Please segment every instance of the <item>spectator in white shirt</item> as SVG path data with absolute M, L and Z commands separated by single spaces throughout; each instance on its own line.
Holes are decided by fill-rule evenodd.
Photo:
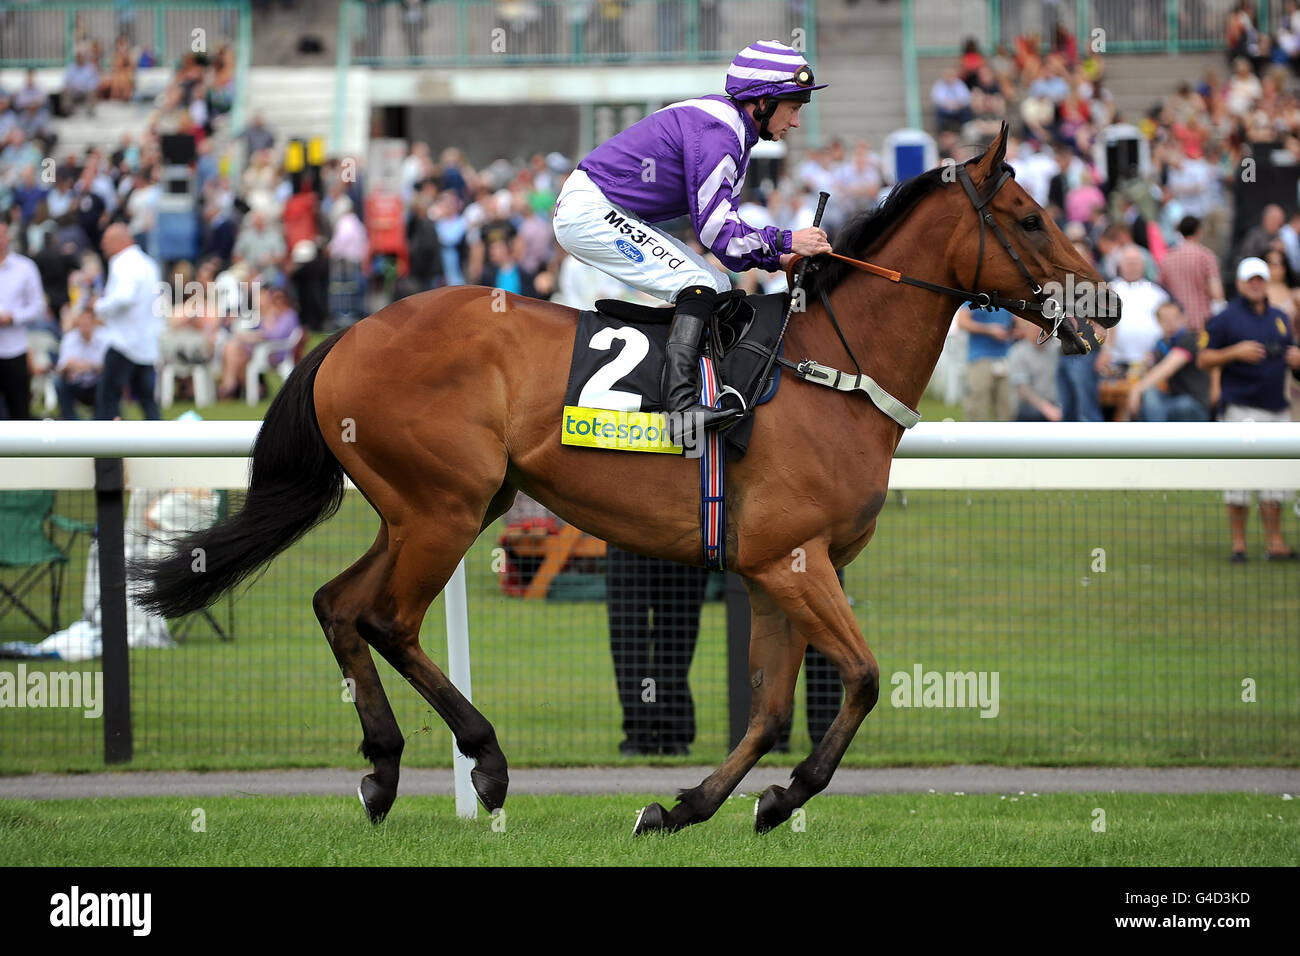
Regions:
M 55 386 L 59 401 L 61 416 L 64 420 L 79 420 L 78 403 L 94 408 L 98 385 L 108 347 L 107 340 L 95 317 L 93 308 L 88 303 L 80 308 L 76 316 L 74 328 L 65 334 L 61 342 L 57 361 Z
M 1110 287 L 1118 295 L 1123 307 L 1123 322 L 1113 330 L 1102 350 L 1098 363 L 1098 371 L 1105 375 L 1111 367 L 1122 374 L 1128 372 L 1130 365 L 1144 368 L 1153 349 L 1164 334 L 1156 314 L 1159 306 L 1170 298 L 1161 286 L 1145 279 L 1145 259 L 1139 247 L 1129 246 L 1121 253 L 1119 263 L 1119 277 Z
M 1167 176 L 1166 200 L 1176 200 L 1181 204 L 1183 213 L 1202 219 L 1209 214 L 1216 201 L 1216 172 L 1201 156 L 1189 157 L 1179 143 L 1175 141 L 1169 148 Z
M 932 85 L 931 98 L 936 110 L 936 119 L 941 130 L 957 130 L 972 117 L 970 90 L 964 82 L 960 79 L 956 68 L 950 68 Z
M 75 210 L 75 205 L 78 197 L 73 190 L 76 181 L 73 172 L 65 168 L 58 171 L 54 189 L 47 194 L 45 199 L 50 218 L 54 220 L 59 220 L 67 213 Z
M 137 244 L 148 244 L 156 223 L 157 210 L 161 195 L 161 166 L 152 166 L 147 169 L 143 169 L 134 176 L 135 187 L 126 201 L 126 212 L 129 219 L 129 229 Z
M 852 215 L 873 206 L 883 184 L 880 157 L 871 151 L 868 142 L 863 138 L 855 142 L 852 155 L 835 169 L 834 193 L 843 197 Z
M 99 73 L 96 66 L 83 51 L 78 51 L 75 56 L 75 62 L 69 65 L 65 73 L 65 93 L 71 108 L 80 105 L 86 105 L 89 115 L 94 115 L 96 97 L 99 84 Z
M 113 223 L 105 231 L 100 247 L 108 261 L 108 276 L 103 295 L 94 303 L 95 314 L 103 321 L 107 347 L 96 400 L 96 420 L 112 420 L 119 417 L 123 388 L 129 386 L 133 398 L 139 402 L 146 418 L 150 420 L 161 419 L 155 395 L 156 367 L 160 359 L 159 341 L 162 328 L 161 294 L 158 264 L 136 246 L 125 223 Z
M 1050 203 L 1050 191 L 1052 179 L 1062 171 L 1049 150 L 1034 151 L 1028 142 L 1018 143 L 1014 156 L 1009 148 L 1007 152 L 1007 162 L 1014 169 L 1017 180 L 1034 201 L 1045 208 Z
M 270 224 L 266 213 L 258 208 L 249 213 L 241 227 L 233 249 L 234 258 L 245 260 L 263 284 L 272 285 L 279 283 L 281 269 L 286 252 L 284 236 L 281 226 Z
M 1291 214 L 1290 220 L 1280 228 L 1278 235 L 1282 241 L 1288 262 L 1293 272 L 1300 273 L 1300 210 Z
M 39 271 L 30 259 L 11 251 L 9 224 L 0 220 L 0 395 L 4 404 L 4 417 L 14 420 L 30 419 L 30 374 L 28 362 L 27 326 L 45 318 L 46 308 Z
M 1228 111 L 1235 116 L 1242 116 L 1251 110 L 1262 94 L 1262 84 L 1253 71 L 1250 61 L 1244 57 L 1236 57 L 1233 62 L 1233 72 L 1226 86 L 1224 95 Z
M 39 109 L 45 108 L 48 98 L 44 90 L 37 86 L 35 69 L 27 68 L 25 85 L 13 95 L 13 105 L 14 109 L 21 112 L 33 106 Z

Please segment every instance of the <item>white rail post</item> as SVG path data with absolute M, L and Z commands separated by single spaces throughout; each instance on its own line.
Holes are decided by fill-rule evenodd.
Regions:
M 468 612 L 465 570 L 463 558 L 445 588 L 449 679 L 468 701 L 472 702 L 472 693 L 469 648 Z M 470 773 L 474 765 L 474 760 L 460 753 L 453 738 L 452 747 L 457 816 L 474 820 L 477 816 L 477 800 L 472 784 Z

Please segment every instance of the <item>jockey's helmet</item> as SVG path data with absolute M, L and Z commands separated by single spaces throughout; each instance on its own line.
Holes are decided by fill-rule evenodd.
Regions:
M 777 41 L 756 41 L 737 54 L 727 70 L 725 92 L 734 101 L 756 100 L 766 98 L 781 100 L 795 100 L 805 103 L 810 102 L 812 91 L 825 88 L 828 84 L 815 84 L 810 66 L 802 55 L 792 47 Z

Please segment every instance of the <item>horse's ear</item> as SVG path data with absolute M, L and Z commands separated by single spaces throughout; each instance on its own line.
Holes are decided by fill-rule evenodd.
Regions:
M 1005 160 L 1009 127 L 1007 123 L 1003 122 L 999 132 L 984 154 L 975 163 L 971 171 L 973 182 L 982 183 L 993 174 L 1002 168 Z

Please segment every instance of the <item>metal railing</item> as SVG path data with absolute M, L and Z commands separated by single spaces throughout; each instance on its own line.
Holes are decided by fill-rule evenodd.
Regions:
M 1063 26 L 1076 40 L 1080 54 L 1085 56 L 1094 40 L 1104 42 L 1105 53 L 1194 51 L 1226 49 L 1226 27 L 1228 14 L 1239 5 L 1240 0 L 1057 0 L 1051 3 L 1030 0 L 913 0 L 917 51 L 920 56 L 959 55 L 965 40 L 972 37 L 986 55 L 1005 43 L 1009 50 L 1017 37 L 1037 33 L 1044 51 L 1050 50 L 1057 25 Z M 1270 32 L 1280 20 L 1282 4 L 1276 0 L 1255 0 L 1255 23 L 1260 32 Z
M 779 39 L 813 54 L 815 3 L 810 0 L 523 0 L 438 0 L 409 6 L 396 0 L 374 3 L 344 0 L 340 13 L 340 49 L 351 64 L 385 67 L 436 66 L 496 66 L 522 64 L 576 65 L 602 63 L 700 62 L 727 59 L 754 39 Z
M 1300 605 L 1294 562 L 1267 562 L 1252 517 L 1247 565 L 1228 563 L 1228 524 L 1219 487 L 1300 488 L 1300 425 L 1007 425 L 925 422 L 905 436 L 891 473 L 891 494 L 870 548 L 846 569 L 845 588 L 882 672 L 881 700 L 846 756 L 846 764 L 951 762 L 1296 764 L 1300 759 Z M 134 767 L 151 768 L 360 764 L 356 716 L 311 609 L 312 592 L 355 560 L 372 542 L 377 520 L 359 493 L 349 490 L 340 513 L 275 560 L 260 579 L 219 606 L 216 620 L 234 622 L 226 636 L 201 621 L 171 622 L 173 633 L 191 625 L 179 647 L 124 649 L 114 662 L 39 660 L 21 662 L 26 675 L 105 671 L 127 674 Z M 505 588 L 503 524 L 484 533 L 465 558 L 474 697 L 515 765 L 619 762 L 620 718 L 601 568 L 581 561 L 539 601 Z M 110 463 L 87 455 L 150 455 L 123 463 L 129 529 L 135 496 L 167 489 L 232 488 L 236 508 L 257 423 L 7 423 L 0 430 L 0 488 L 57 488 L 55 513 L 88 524 L 113 496 Z M 745 608 L 706 599 L 689 674 L 696 724 L 691 759 L 713 763 L 727 752 L 747 709 Z M 102 766 L 108 725 L 73 708 L 13 707 L 0 698 L 0 773 Z M 439 719 L 397 674 L 376 659 L 407 744 L 406 763 L 447 766 L 451 739 Z M 809 715 L 836 706 L 836 679 L 806 675 L 800 680 L 789 758 L 807 753 Z M 63 621 L 75 618 L 87 575 L 83 540 L 68 558 Z M 441 597 L 427 614 L 421 643 L 439 666 L 449 666 Z M 0 643 L 45 637 L 20 617 L 0 617 Z M 970 676 L 983 700 L 953 698 L 947 685 Z M 1290 544 L 1299 543 L 1289 505 L 1283 515 Z M 16 675 L 19 662 L 2 660 L 0 671 Z
M 249 30 L 250 0 L 135 0 L 127 4 L 114 0 L 42 0 L 38 3 L 0 1 L 0 68 L 63 68 L 73 61 L 78 44 L 99 42 L 104 59 L 98 66 L 107 70 L 118 36 L 125 34 L 133 45 L 149 51 L 158 65 L 173 66 L 189 52 L 213 53 L 225 43 L 236 47 L 242 31 Z

